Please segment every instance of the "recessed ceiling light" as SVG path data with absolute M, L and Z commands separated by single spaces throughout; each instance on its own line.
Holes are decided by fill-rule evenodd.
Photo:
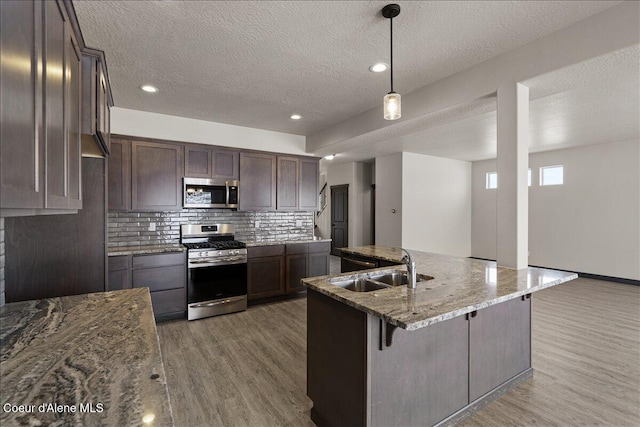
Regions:
M 383 72 L 387 70 L 389 66 L 385 63 L 375 63 L 369 67 L 369 70 L 372 72 L 378 73 Z
M 331 154 L 324 157 L 324 158 L 328 160 L 330 160 L 334 159 L 335 155 L 333 154 Z
M 158 92 L 158 88 L 154 86 L 150 85 L 144 85 L 139 88 L 142 90 L 149 93 L 153 93 Z
M 297 114 L 293 114 L 289 117 L 293 120 L 297 120 L 301 119 L 301 115 Z

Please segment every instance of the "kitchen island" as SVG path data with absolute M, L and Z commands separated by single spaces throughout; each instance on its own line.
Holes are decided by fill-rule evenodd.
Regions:
M 577 274 L 538 268 L 515 270 L 497 267 L 495 262 L 409 251 L 416 262 L 418 274 L 422 279 L 413 290 L 404 285 L 379 288 L 368 292 L 354 292 L 344 285 L 361 280 L 389 277 L 404 270 L 404 266 L 389 267 L 302 280 L 308 289 L 307 334 L 307 392 L 314 405 L 310 414 L 317 425 L 415 426 L 455 424 L 531 376 L 531 293 L 575 279 Z M 366 246 L 343 249 L 343 252 L 367 258 L 401 263 L 402 254 L 398 248 Z
M 132 425 L 171 426 L 173 422 L 156 328 L 151 308 L 151 299 L 147 288 L 134 289 L 11 303 L 0 307 L 0 362 L 1 380 L 0 401 L 2 405 L 0 425 L 52 425 L 117 426 Z

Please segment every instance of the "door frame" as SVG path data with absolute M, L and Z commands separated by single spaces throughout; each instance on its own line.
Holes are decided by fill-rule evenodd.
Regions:
M 344 226 L 345 234 L 345 243 L 348 247 L 348 241 L 349 223 L 348 219 L 349 211 L 349 184 L 341 184 L 341 185 L 330 186 L 331 197 L 330 200 L 331 201 L 330 214 L 331 253 L 332 255 L 341 256 L 341 251 L 335 247 L 334 228 L 334 208 L 333 204 L 334 198 L 334 191 L 337 189 L 347 189 L 346 207 L 345 212 L 346 216 L 345 227 Z

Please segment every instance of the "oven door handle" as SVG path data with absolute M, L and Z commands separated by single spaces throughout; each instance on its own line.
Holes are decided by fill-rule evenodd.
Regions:
M 238 301 L 243 299 L 247 297 L 243 296 L 240 296 L 238 297 L 234 297 L 221 300 L 213 301 L 202 303 L 200 303 L 190 304 L 189 307 L 194 308 L 201 308 L 212 307 L 223 304 L 226 304 Z
M 233 257 L 231 258 L 227 258 L 212 260 L 211 259 L 207 260 L 199 260 L 189 261 L 189 266 L 195 268 L 201 267 L 222 265 L 241 264 L 246 263 L 247 261 L 246 257 Z

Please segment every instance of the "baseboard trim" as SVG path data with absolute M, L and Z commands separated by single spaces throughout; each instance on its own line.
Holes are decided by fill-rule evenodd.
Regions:
M 640 286 L 640 280 L 638 280 L 602 275 L 588 273 L 569 270 L 558 268 L 534 265 L 530 265 L 529 267 L 550 269 L 559 270 L 575 273 L 580 277 L 597 280 L 601 280 L 606 281 L 626 284 Z M 491 259 L 476 257 L 467 257 L 473 259 L 495 262 L 495 259 Z
M 436 427 L 447 427 L 456 425 L 480 411 L 483 408 L 525 381 L 533 376 L 533 368 L 530 367 L 524 371 L 477 399 L 473 402 L 433 426 Z

